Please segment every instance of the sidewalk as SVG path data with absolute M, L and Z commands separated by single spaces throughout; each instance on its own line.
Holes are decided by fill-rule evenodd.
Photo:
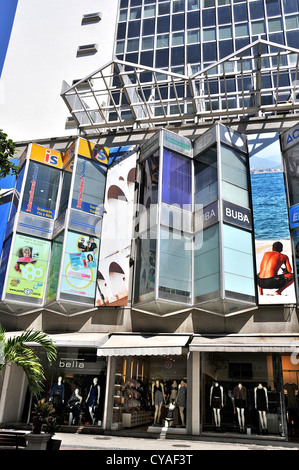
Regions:
M 109 435 L 82 434 L 78 433 L 55 433 L 55 439 L 62 439 L 61 450 L 94 450 L 117 451 L 129 451 L 133 453 L 136 451 L 175 451 L 178 453 L 189 453 L 193 451 L 206 450 L 210 451 L 219 450 L 293 450 L 299 450 L 299 443 L 293 443 L 282 441 L 273 441 L 269 440 L 261 441 L 253 441 L 247 440 L 235 442 L 232 440 L 225 442 L 225 438 L 220 441 L 206 438 L 176 439 L 165 436 L 144 438 Z

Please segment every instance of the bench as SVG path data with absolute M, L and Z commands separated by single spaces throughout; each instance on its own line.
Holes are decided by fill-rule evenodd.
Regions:
M 26 447 L 27 443 L 26 445 L 25 433 L 16 432 L 8 431 L 0 431 L 0 447 L 15 447 L 17 451 L 19 447 Z

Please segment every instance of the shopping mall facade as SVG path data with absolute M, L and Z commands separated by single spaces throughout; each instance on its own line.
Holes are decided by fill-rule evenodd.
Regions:
M 78 136 L 34 142 L 18 142 L 20 172 L 13 190 L 2 251 L 0 270 L 1 303 L 0 322 L 10 336 L 27 329 L 43 330 L 52 337 L 58 348 L 57 361 L 49 368 L 42 349 L 35 345 L 45 368 L 46 379 L 43 398 L 56 406 L 66 426 L 95 426 L 98 430 L 117 431 L 133 428 L 150 433 L 164 431 L 177 435 L 232 434 L 288 439 L 299 434 L 298 285 L 296 249 L 299 239 L 297 164 L 299 157 L 299 124 L 296 99 L 281 101 L 281 93 L 290 96 L 296 91 L 294 80 L 298 71 L 298 50 L 278 47 L 280 62 L 273 45 L 260 40 L 242 53 L 232 55 L 200 74 L 186 76 L 114 61 L 72 87 L 64 86 L 62 96 L 78 125 Z M 24 374 L 17 367 L 8 368 L 1 382 L 0 423 L 5 424 L 30 423 L 32 403 Z M 294 78 L 290 85 L 261 87 L 263 79 L 287 75 Z M 247 73 L 243 66 L 251 60 L 257 65 L 269 60 L 269 68 Z M 229 88 L 232 75 L 239 85 L 233 93 Z M 70 408 L 70 398 L 78 398 L 76 408 Z M 255 87 L 248 87 L 248 80 L 254 76 Z

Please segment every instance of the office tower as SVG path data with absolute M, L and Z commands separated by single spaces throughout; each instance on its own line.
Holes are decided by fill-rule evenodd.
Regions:
M 117 5 L 116 0 L 109 4 L 104 1 L 89 0 L 85 2 L 65 0 L 52 2 L 29 0 L 31 1 L 18 0 L 1 77 L 0 112 L 1 127 L 15 141 L 76 134 L 72 121 L 67 119 L 69 116 L 60 96 L 63 79 L 73 83 L 87 75 L 112 58 Z

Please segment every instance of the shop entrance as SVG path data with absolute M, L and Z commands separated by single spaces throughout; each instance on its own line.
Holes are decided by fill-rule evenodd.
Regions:
M 287 431 L 280 356 L 275 354 L 252 353 L 204 353 L 202 360 L 202 424 L 203 432 L 234 433 L 252 435 L 269 435 L 286 437 Z
M 46 380 L 44 386 L 44 391 L 41 397 L 42 401 L 52 404 L 59 419 L 61 425 L 66 425 L 77 426 L 81 425 L 90 426 L 102 426 L 104 406 L 105 402 L 106 378 L 107 363 L 105 357 L 97 356 L 97 350 L 92 348 L 59 348 L 57 359 L 50 367 L 44 357 L 43 351 L 41 351 L 41 359 L 44 368 Z M 23 415 L 24 419 L 27 423 L 32 422 L 32 412 L 36 403 L 29 398 L 25 403 Z

